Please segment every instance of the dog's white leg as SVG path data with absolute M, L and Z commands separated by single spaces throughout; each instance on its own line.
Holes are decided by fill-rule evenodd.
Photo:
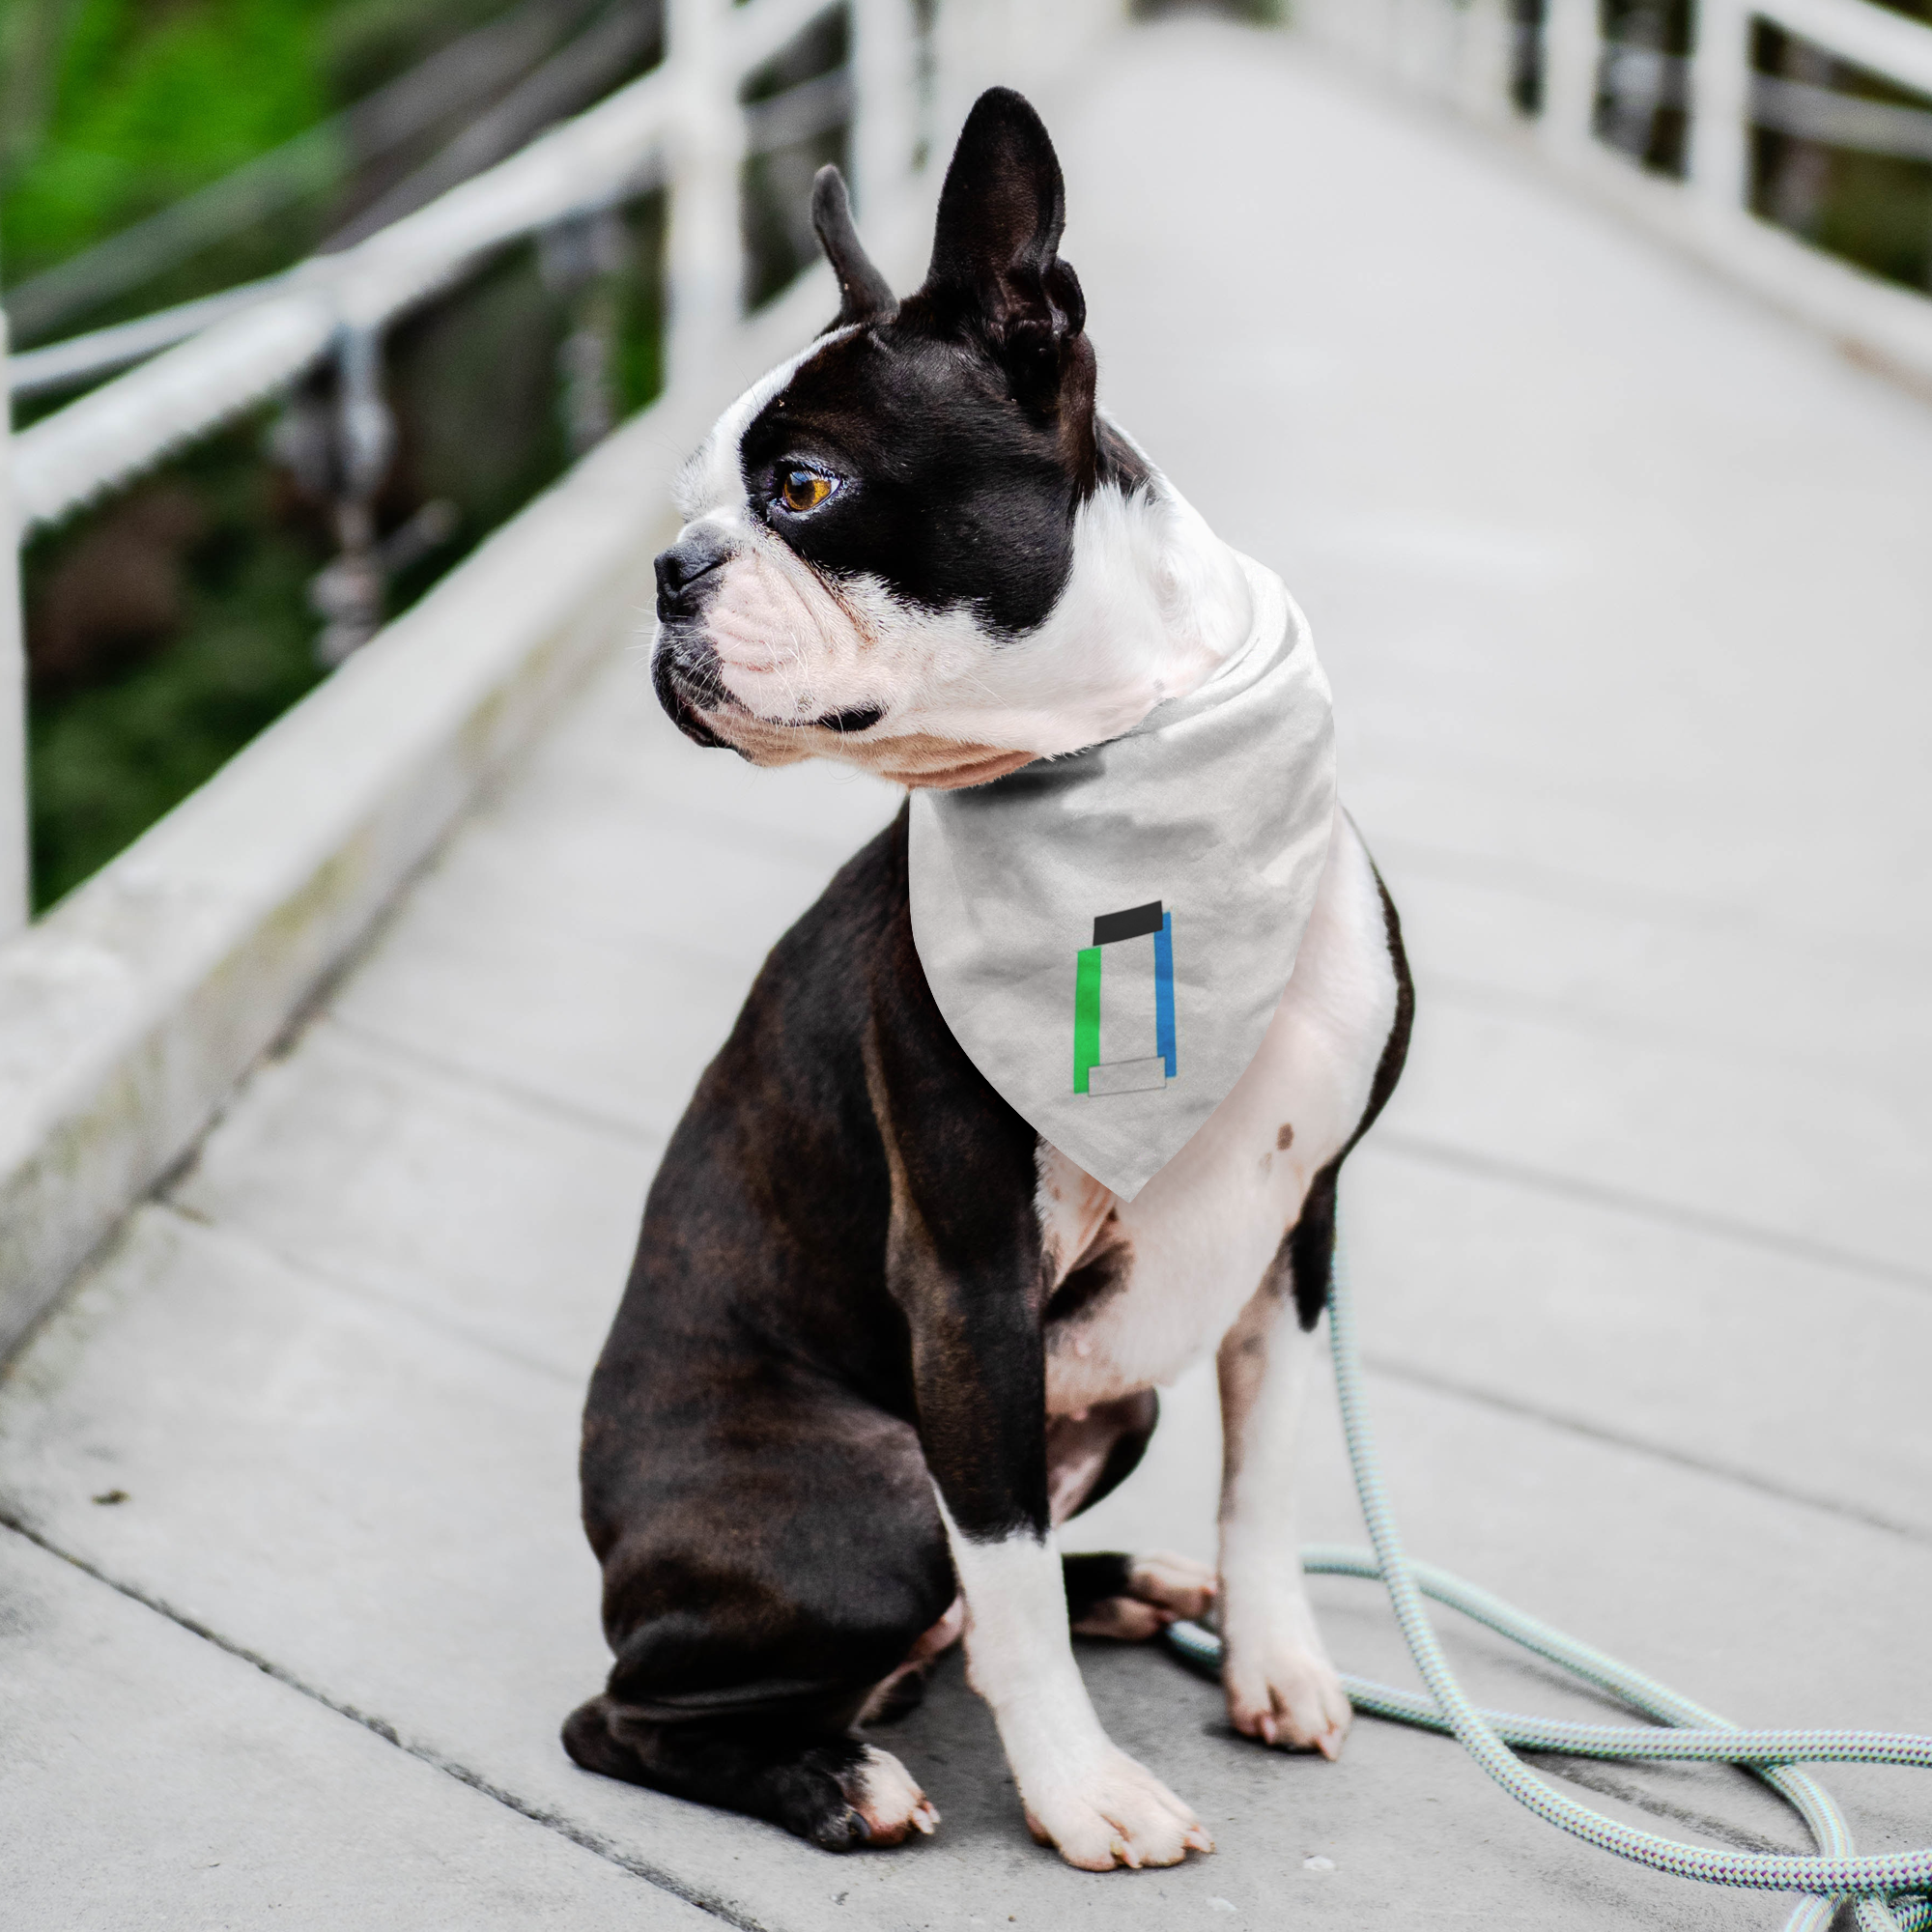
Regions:
M 1224 1685 L 1232 1722 L 1238 1731 L 1270 1744 L 1315 1748 L 1335 1759 L 1351 1721 L 1351 1709 L 1321 1638 L 1300 1568 L 1294 1492 L 1298 1440 L 1310 1367 L 1316 1353 L 1313 1336 L 1300 1328 L 1286 1261 L 1274 1266 L 1222 1343 L 1217 1359 L 1223 1420 L 1224 1455 L 1219 1526 Z
M 1212 1851 L 1212 1840 L 1189 1807 L 1140 1764 L 1111 1744 L 1093 1709 L 1072 1653 L 1061 1559 L 1052 1536 L 1021 1531 L 995 1541 L 977 1541 L 961 1533 L 948 1512 L 947 1529 L 966 1608 L 965 1645 L 970 1681 L 993 1712 L 1036 1839 L 1056 1845 L 1069 1863 L 1089 1870 L 1177 1864 L 1188 1850 Z

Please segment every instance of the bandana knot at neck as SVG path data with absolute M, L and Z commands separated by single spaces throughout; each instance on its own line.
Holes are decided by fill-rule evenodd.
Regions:
M 942 1016 L 977 1068 L 1039 1135 L 1116 1194 L 1131 1200 L 1206 1122 L 1253 1061 L 1291 975 L 1325 863 L 1335 806 L 1331 699 L 1305 620 L 1275 575 L 1242 557 L 1255 613 L 1248 638 L 1201 688 L 1156 707 L 1126 735 L 965 790 L 912 792 L 909 828 L 910 906 L 915 945 Z

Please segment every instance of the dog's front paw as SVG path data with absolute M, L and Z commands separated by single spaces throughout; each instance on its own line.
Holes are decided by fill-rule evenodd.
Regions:
M 1217 1587 L 1215 1572 L 1208 1566 L 1172 1552 L 1152 1551 L 1133 1558 L 1128 1568 L 1126 1595 L 1103 1598 L 1092 1605 L 1071 1627 L 1079 1635 L 1125 1641 L 1146 1641 L 1178 1618 L 1201 1618 L 1212 1605 Z
M 913 1831 L 929 1836 L 940 1823 L 939 1815 L 903 1765 L 892 1754 L 865 1745 L 857 1762 L 836 1774 L 836 1784 L 845 1803 L 834 1805 L 823 1818 L 813 1820 L 806 1834 L 827 1850 L 843 1851 L 867 1846 L 889 1847 L 901 1843 Z
M 1212 1839 L 1189 1807 L 1134 1759 L 1109 1745 L 1086 1772 L 1025 1793 L 1027 1826 L 1038 1842 L 1057 1847 L 1067 1862 L 1085 1870 L 1103 1871 L 1118 1867 L 1166 1866 L 1181 1862 L 1187 1851 L 1213 1852 Z
M 1352 1709 L 1333 1665 L 1319 1650 L 1284 1636 L 1255 1644 L 1228 1642 L 1222 1677 L 1233 1727 L 1270 1746 L 1318 1750 L 1331 1760 L 1338 1758 L 1352 1719 Z

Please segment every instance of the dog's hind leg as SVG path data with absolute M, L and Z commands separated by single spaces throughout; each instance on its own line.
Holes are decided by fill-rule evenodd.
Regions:
M 686 1375 L 715 1418 L 706 1432 L 613 1428 L 640 1387 L 666 1400 L 632 1365 L 616 1359 L 594 1384 L 584 1448 L 586 1523 L 605 1569 L 604 1624 L 616 1657 L 604 1693 L 575 1711 L 562 1728 L 566 1750 L 584 1769 L 766 1819 L 832 1851 L 896 1843 L 938 1823 L 918 1783 L 896 1760 L 853 1734 L 867 1701 L 945 1614 L 956 1592 L 944 1531 L 912 1428 L 812 1378 L 761 1372 L 748 1384 Z
M 1212 1605 L 1216 1592 L 1216 1576 L 1209 1566 L 1171 1552 L 1157 1551 L 1135 1555 L 1107 1551 L 1063 1557 L 1071 1631 L 1078 1635 L 1132 1642 L 1149 1639 L 1179 1618 L 1199 1618 Z
M 930 1833 L 939 1822 L 937 1813 L 899 1760 L 849 1734 L 850 1710 L 819 1724 L 794 1726 L 762 1714 L 658 1720 L 605 1694 L 587 1701 L 568 1718 L 561 1733 L 568 1753 L 582 1768 L 698 1802 L 767 1819 L 832 1852 L 898 1844 L 912 1832 Z
M 1143 1457 L 1158 1419 L 1158 1398 L 1151 1389 L 1094 1406 L 1073 1414 L 1049 1416 L 1045 1435 L 1049 1509 L 1052 1522 L 1057 1526 L 1099 1502 L 1130 1475 Z
M 1216 1577 L 1211 1567 L 1162 1550 L 1139 1555 L 1117 1552 L 1079 1553 L 1062 1558 L 1069 1620 L 1075 1634 L 1127 1641 L 1146 1640 L 1179 1617 L 1203 1615 L 1215 1598 Z M 1065 1521 L 1100 1501 L 1130 1475 L 1143 1457 L 1159 1416 L 1155 1391 L 1147 1390 L 1066 1416 L 1050 1417 L 1047 1430 L 1049 1497 L 1055 1523 Z

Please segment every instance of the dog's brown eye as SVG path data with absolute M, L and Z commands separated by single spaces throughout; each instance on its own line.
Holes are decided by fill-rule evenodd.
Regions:
M 785 473 L 780 491 L 781 497 L 786 508 L 796 513 L 809 511 L 823 502 L 834 492 L 832 480 L 822 475 L 806 469 L 794 469 Z

